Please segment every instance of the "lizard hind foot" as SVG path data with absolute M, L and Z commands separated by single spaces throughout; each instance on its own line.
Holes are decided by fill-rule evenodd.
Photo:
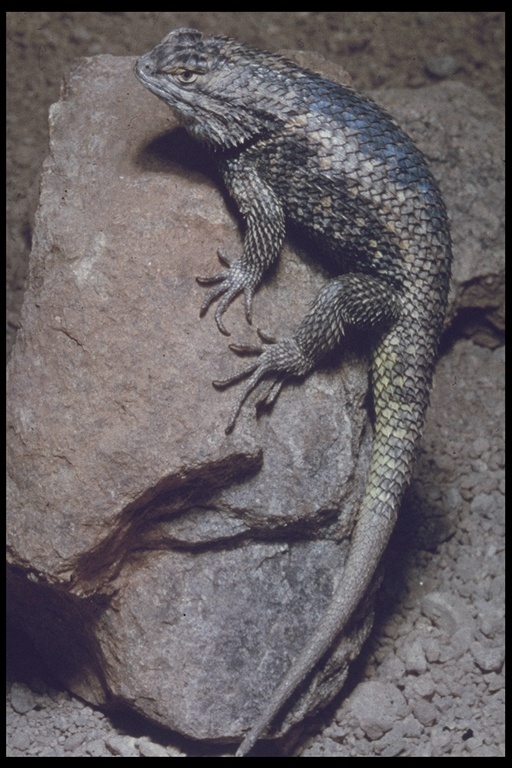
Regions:
M 250 377 L 243 387 L 231 411 L 225 431 L 226 435 L 232 432 L 239 414 L 245 401 L 251 392 L 258 387 L 260 383 L 268 374 L 273 373 L 274 375 L 269 383 L 269 385 L 257 400 L 256 406 L 265 405 L 270 405 L 275 401 L 284 381 L 282 375 L 273 371 L 271 364 L 257 361 L 227 379 L 223 380 L 217 380 L 213 382 L 214 386 L 220 388 L 228 387 L 249 375 Z
M 242 389 L 232 409 L 225 432 L 229 434 L 233 429 L 242 407 L 249 394 L 259 386 L 263 379 L 268 378 L 267 386 L 262 389 L 255 406 L 271 406 L 275 403 L 285 381 L 291 375 L 302 375 L 308 371 L 311 366 L 305 364 L 305 360 L 299 351 L 295 339 L 289 339 L 278 342 L 272 337 L 258 329 L 259 337 L 269 346 L 253 345 L 230 345 L 230 349 L 238 354 L 256 354 L 260 357 L 248 366 L 226 379 L 213 381 L 214 386 L 218 388 L 228 387 L 244 378 L 249 377 Z

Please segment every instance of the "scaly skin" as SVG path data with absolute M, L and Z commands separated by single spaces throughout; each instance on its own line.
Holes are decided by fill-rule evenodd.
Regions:
M 205 38 L 195 30 L 172 31 L 154 50 L 139 59 L 134 72 L 142 83 L 170 106 L 190 133 L 211 148 L 226 185 L 247 223 L 242 257 L 219 273 L 199 281 L 214 285 L 201 308 L 201 315 L 218 299 L 215 317 L 220 331 L 227 334 L 222 315 L 236 296 L 243 293 L 249 323 L 252 299 L 265 271 L 280 256 L 287 220 L 298 224 L 331 255 L 336 276 L 322 288 L 313 306 L 292 337 L 257 349 L 259 358 L 241 374 L 218 384 L 225 385 L 249 375 L 234 408 L 226 431 L 231 431 L 246 396 L 266 377 L 275 382 L 267 399 L 275 400 L 287 375 L 307 375 L 327 352 L 340 345 L 352 328 L 380 333 L 372 355 L 372 386 L 375 416 L 375 434 L 369 475 L 344 573 L 325 616 L 239 748 L 237 756 L 247 755 L 257 740 L 265 735 L 281 710 L 342 633 L 365 594 L 393 530 L 402 495 L 409 482 L 425 416 L 439 338 L 443 325 L 450 274 L 451 250 L 446 210 L 441 195 L 421 153 L 388 115 L 363 96 L 273 54 L 255 50 L 224 37 Z

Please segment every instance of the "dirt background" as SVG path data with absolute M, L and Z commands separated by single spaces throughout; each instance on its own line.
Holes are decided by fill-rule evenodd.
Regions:
M 493 105 L 502 107 L 504 100 L 504 12 L 498 12 L 209 12 L 179 13 L 137 12 L 7 12 L 7 351 L 9 355 L 18 325 L 30 249 L 32 226 L 38 199 L 40 169 L 48 148 L 47 114 L 50 104 L 58 100 L 61 80 L 77 57 L 108 53 L 121 56 L 140 54 L 150 49 L 172 28 L 195 27 L 208 33 L 227 34 L 268 50 L 293 49 L 314 50 L 345 67 L 352 76 L 356 89 L 388 88 L 393 86 L 417 88 L 446 76 L 462 81 L 485 93 Z

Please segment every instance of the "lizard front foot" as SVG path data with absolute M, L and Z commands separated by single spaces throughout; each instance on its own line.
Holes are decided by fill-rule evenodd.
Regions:
M 269 379 L 269 385 L 259 398 L 256 405 L 272 405 L 277 398 L 286 379 L 290 376 L 302 376 L 309 372 L 313 366 L 313 362 L 306 357 L 295 338 L 291 338 L 278 341 L 258 330 L 258 334 L 265 345 L 229 345 L 231 350 L 238 354 L 254 354 L 259 355 L 258 359 L 248 366 L 227 379 L 213 381 L 214 386 L 221 388 L 228 387 L 246 377 L 250 377 L 242 389 L 231 412 L 225 432 L 229 434 L 233 429 L 241 409 L 247 397 L 260 383 L 265 378 Z
M 240 259 L 232 263 L 222 252 L 218 250 L 217 254 L 220 261 L 227 269 L 222 270 L 210 276 L 199 276 L 195 279 L 202 285 L 218 284 L 207 295 L 200 308 L 200 318 L 206 313 L 210 305 L 219 298 L 222 297 L 215 311 L 215 321 L 220 331 L 225 335 L 230 335 L 223 322 L 222 317 L 228 307 L 240 292 L 244 293 L 246 321 L 251 322 L 253 296 L 258 283 L 258 278 L 244 265 Z

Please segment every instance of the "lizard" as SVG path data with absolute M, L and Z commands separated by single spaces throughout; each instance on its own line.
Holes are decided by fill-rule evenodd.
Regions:
M 335 83 L 279 55 L 256 49 L 225 36 L 208 36 L 187 28 L 171 31 L 153 50 L 137 59 L 134 72 L 141 83 L 169 106 L 190 135 L 210 149 L 225 185 L 246 223 L 241 257 L 231 261 L 219 253 L 224 269 L 197 281 L 211 286 L 199 310 L 202 317 L 216 301 L 215 320 L 219 331 L 229 336 L 223 317 L 231 302 L 242 293 L 247 321 L 251 323 L 253 297 L 266 272 L 278 259 L 289 224 L 298 225 L 317 246 L 330 254 L 333 272 L 295 332 L 289 337 L 276 340 L 260 332 L 260 345 L 230 345 L 235 353 L 254 352 L 255 359 L 236 375 L 213 384 L 225 387 L 246 378 L 232 410 L 226 430 L 230 432 L 249 393 L 269 382 L 260 402 L 273 404 L 287 378 L 308 376 L 328 352 L 343 345 L 344 338 L 353 331 L 366 333 L 371 345 L 371 381 L 374 437 L 368 478 L 354 528 L 347 564 L 324 616 L 238 748 L 236 756 L 246 756 L 258 740 L 268 734 L 278 715 L 335 643 L 365 595 L 394 528 L 403 494 L 409 482 L 422 432 L 446 308 L 451 268 L 451 242 L 447 212 L 438 186 L 422 153 L 388 113 L 352 88 Z

